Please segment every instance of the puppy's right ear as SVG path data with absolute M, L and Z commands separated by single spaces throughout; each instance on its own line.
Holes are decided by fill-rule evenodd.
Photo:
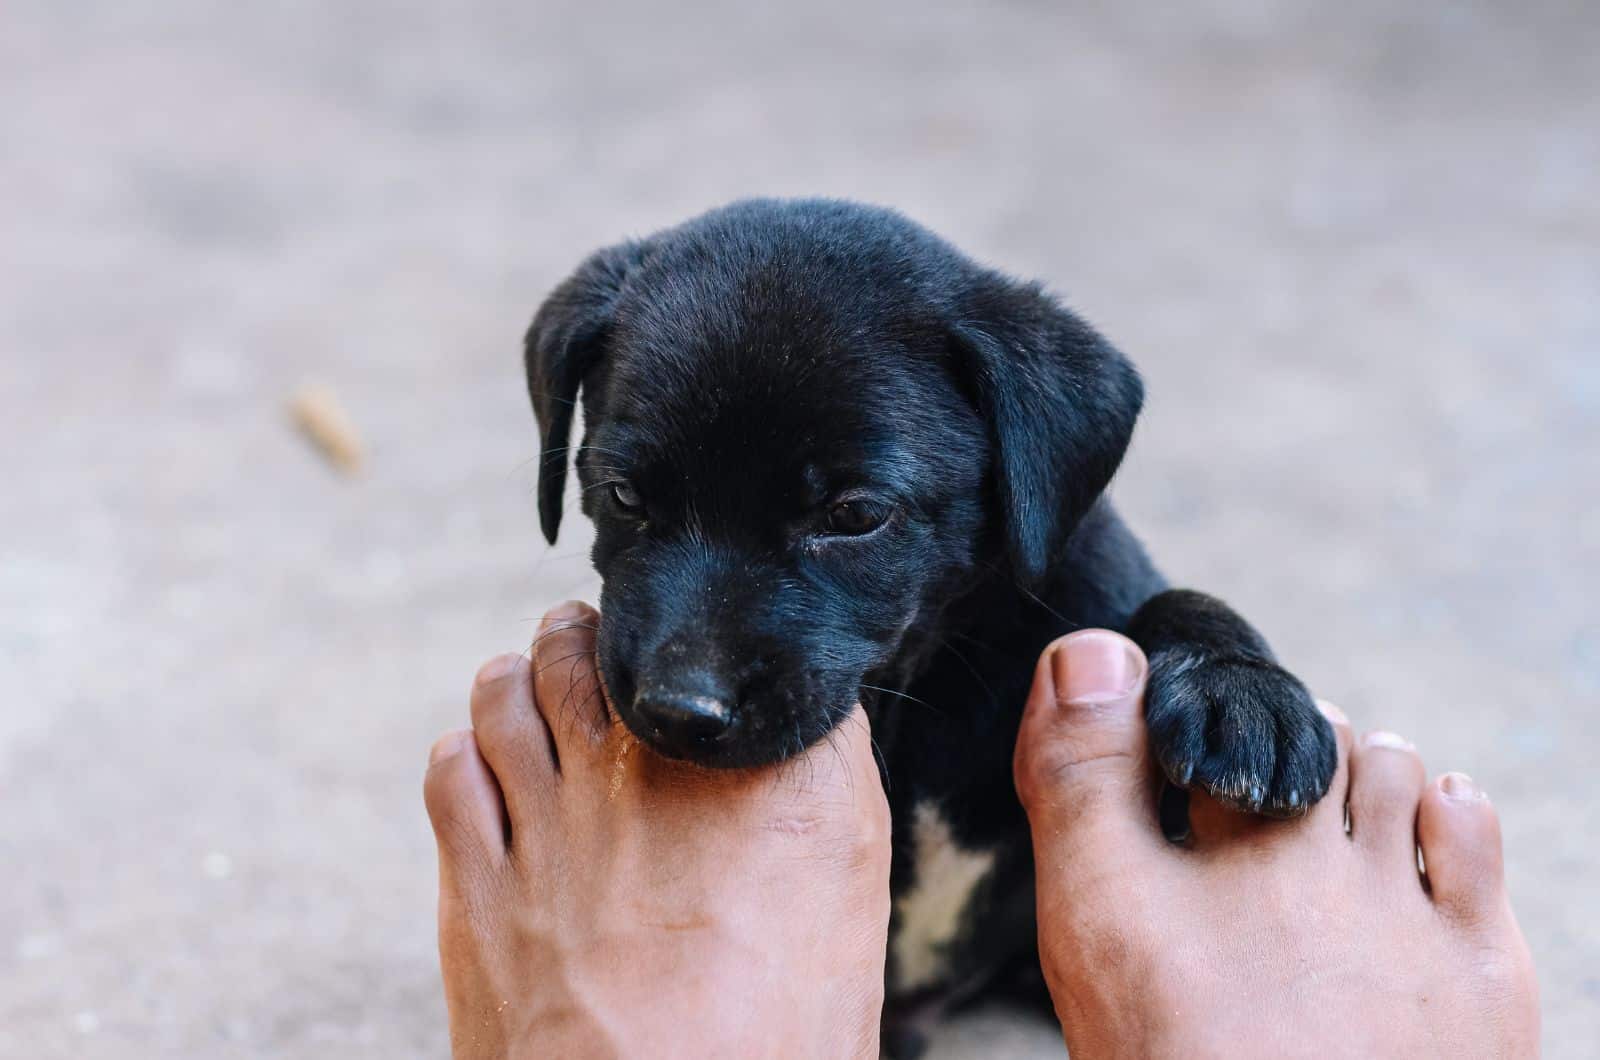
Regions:
M 642 260 L 643 244 L 627 243 L 597 251 L 551 293 L 537 312 L 525 338 L 525 363 L 529 393 L 541 432 L 538 485 L 538 501 L 542 532 L 550 543 L 554 544 L 561 519 L 564 486 L 567 473 L 569 439 L 580 387 L 603 355 L 604 344 L 613 322 L 615 306 L 630 270 Z

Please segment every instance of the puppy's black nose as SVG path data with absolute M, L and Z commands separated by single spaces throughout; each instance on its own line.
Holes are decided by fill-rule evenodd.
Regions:
M 732 714 L 727 702 L 715 696 L 656 688 L 640 689 L 635 697 L 634 706 L 637 715 L 657 732 L 665 743 L 675 749 L 688 752 L 721 736 L 731 726 Z

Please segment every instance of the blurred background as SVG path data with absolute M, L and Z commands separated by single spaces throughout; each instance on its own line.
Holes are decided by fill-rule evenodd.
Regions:
M 1539 960 L 1549 1055 L 1585 1056 L 1600 1038 L 1596 745 L 1600 709 L 1600 9 L 1589 3 L 1091 3 L 722 3 L 10 0 L 0 10 L 0 926 L 0 1055 L 22 1057 L 444 1056 L 447 1041 L 433 945 L 434 853 L 419 794 L 428 742 L 466 719 L 466 688 L 480 659 L 527 643 L 546 604 L 595 592 L 581 518 L 549 549 L 538 534 L 519 338 L 538 301 L 588 250 L 750 193 L 843 195 L 897 206 L 988 262 L 1047 281 L 1137 360 L 1149 382 L 1148 410 L 1114 493 L 1172 578 L 1219 593 L 1252 617 L 1317 693 L 1417 741 L 1431 768 L 1470 771 L 1502 808 L 1515 904 Z M 366 453 L 358 474 L 341 473 L 294 430 L 288 403 L 313 380 L 342 403 Z M 1059 1054 L 1048 1031 L 987 1011 L 944 1038 L 941 1056 Z

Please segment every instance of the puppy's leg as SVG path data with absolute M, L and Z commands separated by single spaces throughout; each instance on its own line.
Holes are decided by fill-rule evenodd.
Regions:
M 1336 766 L 1335 734 L 1301 682 L 1278 665 L 1265 640 L 1241 617 L 1217 599 L 1189 590 L 1168 590 L 1149 599 L 1132 618 L 1127 634 L 1145 650 L 1150 664 L 1145 706 L 1151 747 L 1168 779 L 1181 790 L 1197 786 L 1237 809 L 1274 816 L 1300 815 L 1326 792 Z

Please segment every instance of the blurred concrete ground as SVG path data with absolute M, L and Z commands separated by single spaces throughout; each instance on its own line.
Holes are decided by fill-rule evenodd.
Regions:
M 433 851 L 418 795 L 424 752 L 434 734 L 463 722 L 469 675 L 487 654 L 525 644 L 546 603 L 593 592 L 579 524 L 552 550 L 537 535 L 518 339 L 538 299 L 590 248 L 746 193 L 831 193 L 896 204 L 982 256 L 1055 285 L 1142 363 L 1152 400 L 1117 495 L 1171 574 L 1239 604 L 1322 695 L 1417 740 L 1432 767 L 1470 770 L 1503 810 L 1515 902 L 1541 965 L 1549 1054 L 1579 1057 L 1600 1041 L 1600 928 L 1594 747 L 1600 732 L 1600 499 L 1600 10 L 1589 4 L 1204 3 L 1142 14 L 1123 4 L 898 4 L 294 3 L 258 5 L 11 0 L 0 14 L 0 975 L 0 1055 L 22 1057 L 442 1056 L 446 1040 L 433 949 Z M 284 400 L 307 377 L 328 380 L 348 403 L 372 450 L 364 477 L 340 480 L 287 428 Z M 991 1012 L 944 1043 L 945 1054 L 1019 1055 L 1051 1036 Z

